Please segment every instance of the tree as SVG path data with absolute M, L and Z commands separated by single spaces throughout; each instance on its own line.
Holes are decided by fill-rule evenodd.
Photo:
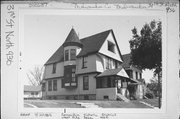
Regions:
M 147 88 L 151 91 L 153 92 L 153 93 L 157 98 L 158 94 L 158 88 L 159 90 L 158 85 L 158 79 L 155 77 L 149 81 L 151 82 L 147 84 Z M 160 91 L 161 93 L 161 88 Z
M 162 42 L 162 28 L 161 21 L 157 21 L 153 20 L 148 24 L 146 23 L 142 28 L 140 32 L 140 36 L 137 32 L 137 30 L 135 26 L 132 30 L 133 38 L 129 41 L 130 45 L 131 53 L 132 55 L 131 60 L 131 64 L 134 65 L 143 70 L 146 69 L 154 69 L 154 75 L 156 75 L 158 76 L 159 98 L 159 109 L 160 107 L 160 86 L 160 82 L 162 67 Z
M 29 71 L 29 73 L 27 73 L 27 76 L 29 80 L 29 83 L 32 85 L 37 86 L 41 84 L 43 73 L 43 67 L 41 67 L 35 66 L 34 69 Z

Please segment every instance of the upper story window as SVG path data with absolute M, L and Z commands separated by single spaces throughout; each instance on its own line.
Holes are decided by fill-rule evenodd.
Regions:
M 108 58 L 107 56 L 106 61 L 106 69 L 112 69 L 112 63 L 113 63 L 111 58 Z
M 64 57 L 65 61 L 67 61 L 69 60 L 69 50 L 65 50 L 65 59 Z
M 115 53 L 115 44 L 109 41 L 108 42 L 108 50 L 114 53 Z
M 75 60 L 76 58 L 76 49 L 71 49 L 70 52 L 70 60 Z
M 83 90 L 89 90 L 89 77 L 87 76 L 83 76 Z
M 82 68 L 87 68 L 87 57 L 83 57 L 82 60 Z
M 56 71 L 57 63 L 53 63 L 53 67 L 52 72 L 53 74 L 57 72 Z

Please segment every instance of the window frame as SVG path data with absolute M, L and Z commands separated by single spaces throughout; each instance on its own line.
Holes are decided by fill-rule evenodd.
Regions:
M 53 91 L 57 91 L 57 80 L 53 80 L 52 82 L 53 86 L 52 87 Z M 56 81 L 56 85 L 55 83 Z
M 109 41 L 108 42 L 108 51 L 115 53 L 115 44 L 113 42 Z
M 53 63 L 52 74 L 55 74 L 56 73 L 57 63 Z
M 69 49 L 68 49 L 64 51 L 64 61 L 69 61 Z
M 83 90 L 89 90 L 89 76 L 83 76 Z M 87 81 L 86 82 L 86 80 L 87 80 Z
M 48 83 L 48 91 L 52 91 L 52 80 L 49 80 Z M 50 86 L 50 84 L 51 84 L 51 85 Z
M 138 72 L 134 73 L 136 74 L 136 79 L 138 79 Z
M 82 68 L 87 68 L 87 56 L 83 56 L 82 59 Z
M 76 49 L 70 49 L 70 60 L 72 61 L 76 60 L 76 53 Z M 74 51 L 75 51 L 75 52 L 71 52 Z M 73 56 L 75 57 L 72 57 Z

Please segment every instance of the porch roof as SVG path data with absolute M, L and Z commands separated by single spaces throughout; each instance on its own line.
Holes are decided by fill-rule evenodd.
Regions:
M 118 76 L 122 77 L 129 78 L 129 77 L 125 71 L 123 67 L 121 67 L 119 68 L 106 70 L 100 74 L 96 76 L 98 77 L 97 78 L 101 77 L 110 76 Z
M 141 83 L 137 80 L 132 78 L 130 78 L 133 83 L 131 83 L 132 85 L 135 84 L 139 84 Z

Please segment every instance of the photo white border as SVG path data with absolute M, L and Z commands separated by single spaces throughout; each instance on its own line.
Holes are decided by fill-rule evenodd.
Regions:
M 76 10 L 78 9 L 74 10 L 54 9 L 34 8 L 33 9 L 25 8 L 20 8 L 19 11 L 19 52 L 23 52 L 21 54 L 25 54 L 23 49 L 24 45 L 24 28 L 23 30 L 24 24 L 24 16 L 27 15 L 83 15 L 81 16 L 90 15 L 102 15 L 113 16 L 117 15 L 122 16 L 132 16 L 136 17 L 141 16 L 160 16 L 162 20 L 162 64 L 163 70 L 162 68 L 163 73 L 162 78 L 163 78 L 162 83 L 162 105 L 161 109 L 157 109 L 129 108 L 97 108 L 93 109 L 89 108 L 63 108 L 24 108 L 23 103 L 23 82 L 22 80 L 25 74 L 25 72 L 21 71 L 19 72 L 18 85 L 19 89 L 17 90 L 20 92 L 18 96 L 18 108 L 19 112 L 49 112 L 50 109 L 52 113 L 53 112 L 62 112 L 66 109 L 66 112 L 73 113 L 96 113 L 98 112 L 103 113 L 107 113 L 111 112 L 116 113 L 122 113 L 126 114 L 133 113 L 145 113 L 143 114 L 150 113 L 165 113 L 166 111 L 166 72 L 166 51 L 166 46 L 167 48 L 166 39 L 166 25 L 167 27 L 166 18 L 166 12 L 162 10 L 157 10 L 159 9 L 154 10 L 144 9 L 146 10 L 138 9 L 134 10 L 127 9 L 129 10 Z M 19 62 L 20 68 L 21 66 L 23 70 L 23 55 L 20 58 L 22 62 Z

